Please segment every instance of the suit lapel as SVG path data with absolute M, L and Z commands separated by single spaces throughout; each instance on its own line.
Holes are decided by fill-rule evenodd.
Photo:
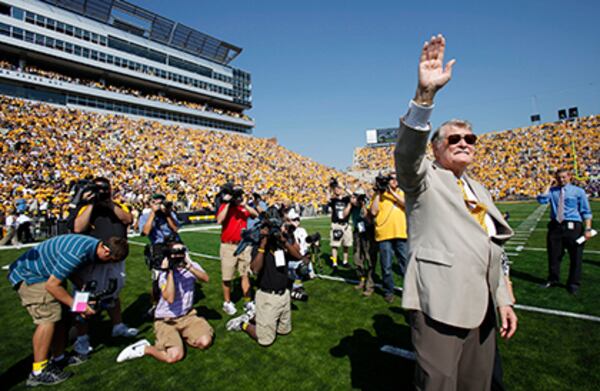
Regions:
M 465 173 L 464 178 L 467 183 L 477 198 L 479 202 L 483 203 L 487 207 L 487 212 L 494 221 L 496 228 L 498 236 L 512 235 L 512 230 L 493 202 L 484 189 L 478 182 L 474 181 L 469 177 Z

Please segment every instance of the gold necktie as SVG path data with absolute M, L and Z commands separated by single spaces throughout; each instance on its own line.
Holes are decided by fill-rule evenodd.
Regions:
M 488 234 L 487 226 L 485 222 L 485 218 L 487 211 L 487 207 L 483 204 L 477 201 L 469 200 L 465 189 L 462 180 L 458 179 L 457 182 L 461 190 L 466 206 L 470 213 L 473 217 L 483 229 Z

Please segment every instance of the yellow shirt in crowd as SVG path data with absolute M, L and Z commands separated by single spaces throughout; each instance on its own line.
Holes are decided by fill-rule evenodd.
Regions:
M 377 242 L 393 239 L 407 239 L 407 228 L 405 210 L 397 205 L 394 201 L 392 194 L 386 191 L 382 196 L 379 203 L 379 211 L 375 219 L 375 238 Z M 403 195 L 403 191 L 397 190 L 398 194 Z

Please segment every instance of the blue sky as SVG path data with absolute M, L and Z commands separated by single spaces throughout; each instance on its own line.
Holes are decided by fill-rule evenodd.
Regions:
M 345 1 L 337 0 L 271 1 L 130 0 L 136 4 L 244 48 L 243 53 L 231 64 L 251 72 L 253 80 L 253 108 L 249 113 L 256 121 L 255 135 L 259 137 L 277 137 L 280 144 L 324 164 L 342 169 L 351 165 L 354 148 L 365 144 L 365 129 L 395 126 L 414 93 L 418 55 L 423 42 L 433 34 L 440 32 L 447 37 L 447 59 L 456 58 L 452 82 L 438 95 L 432 120 L 434 127 L 448 118 L 464 118 L 473 122 L 477 133 L 526 126 L 533 111 L 533 95 L 543 121 L 555 121 L 557 109 L 578 106 L 580 115 L 600 113 L 600 29 L 598 25 L 600 1 L 481 1 L 465 2 L 433 1 Z

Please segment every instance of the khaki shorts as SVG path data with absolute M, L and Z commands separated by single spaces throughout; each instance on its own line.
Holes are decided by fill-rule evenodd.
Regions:
M 249 246 L 241 253 L 237 256 L 232 255 L 238 246 L 237 244 L 221 243 L 220 247 L 221 269 L 223 281 L 229 281 L 234 280 L 236 268 L 241 277 L 249 274 L 252 248 Z
M 341 246 L 346 247 L 351 247 L 353 244 L 353 237 L 352 226 L 348 223 L 346 224 L 332 223 L 331 227 L 330 236 L 330 247 L 339 247 Z M 339 240 L 334 240 L 333 232 L 338 229 L 343 231 L 343 237 Z
M 45 282 L 28 285 L 23 281 L 17 292 L 21 298 L 22 306 L 26 308 L 33 320 L 33 323 L 37 325 L 45 323 L 54 323 L 61 320 L 61 303 L 45 289 Z
M 292 329 L 291 308 L 290 293 L 288 289 L 281 295 L 273 293 L 267 293 L 261 290 L 257 290 L 255 298 L 256 306 L 256 333 L 259 344 L 265 346 L 269 345 L 273 343 L 277 334 L 284 335 L 290 333 Z
M 177 347 L 183 349 L 183 343 L 182 338 L 188 343 L 204 336 L 209 336 L 211 339 L 214 333 L 212 328 L 204 318 L 197 316 L 196 310 L 191 310 L 188 314 L 171 320 L 167 320 L 159 319 L 154 322 L 154 328 L 156 339 L 155 345 L 157 349 L 164 351 L 172 347 Z

